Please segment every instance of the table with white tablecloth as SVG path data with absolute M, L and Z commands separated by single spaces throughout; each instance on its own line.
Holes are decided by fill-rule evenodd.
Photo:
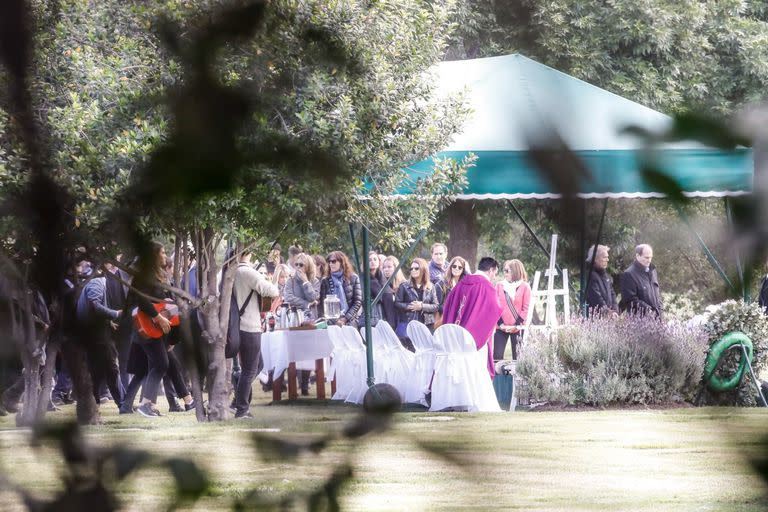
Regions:
M 305 369 L 312 369 L 316 370 L 317 398 L 325 398 L 324 376 L 324 359 L 330 356 L 333 350 L 333 346 L 326 329 L 314 329 L 310 330 L 278 330 L 271 332 L 263 333 L 261 337 L 261 350 L 265 371 L 273 370 L 273 400 L 281 400 L 282 373 L 288 368 L 288 390 L 290 399 L 297 399 L 296 382 L 296 368 Z

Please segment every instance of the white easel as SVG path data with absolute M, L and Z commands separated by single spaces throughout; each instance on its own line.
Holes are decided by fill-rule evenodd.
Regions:
M 567 269 L 562 269 L 562 288 L 555 288 L 555 279 L 559 273 L 556 266 L 556 255 L 558 235 L 554 233 L 551 240 L 551 245 L 549 267 L 544 273 L 547 278 L 547 289 L 539 290 L 541 271 L 535 271 L 532 289 L 532 298 L 525 321 L 527 328 L 522 331 L 521 340 L 529 330 L 536 329 L 550 331 L 558 327 L 557 308 L 558 297 L 563 297 L 563 316 L 565 325 L 570 323 L 570 307 L 568 273 Z M 544 325 L 530 325 L 535 307 L 540 299 L 545 302 Z

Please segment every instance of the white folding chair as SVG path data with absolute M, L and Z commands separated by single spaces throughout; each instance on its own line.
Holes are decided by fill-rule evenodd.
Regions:
M 434 333 L 435 344 L 443 347 L 443 351 L 437 354 L 431 390 L 431 411 L 437 411 L 449 408 L 465 408 L 470 412 L 500 412 L 501 410 L 496 399 L 491 380 L 487 371 L 485 359 L 478 354 L 475 341 L 471 334 L 461 326 L 453 324 L 447 324 L 438 328 Z
M 434 338 L 428 327 L 422 323 L 417 321 L 411 321 L 407 326 L 407 333 L 413 344 L 416 351 L 410 377 L 407 384 L 405 396 L 406 403 L 418 403 L 427 406 L 425 395 L 428 392 L 434 370 L 436 353 L 434 347 Z

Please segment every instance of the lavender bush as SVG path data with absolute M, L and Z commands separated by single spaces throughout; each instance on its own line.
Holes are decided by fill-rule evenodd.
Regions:
M 760 375 L 768 365 L 768 318 L 757 303 L 748 304 L 742 301 L 729 300 L 717 305 L 708 307 L 703 319 L 702 327 L 707 335 L 709 345 L 714 343 L 727 333 L 738 331 L 743 332 L 753 341 L 754 357 L 752 364 L 755 374 Z M 701 403 L 717 405 L 756 405 L 755 399 L 757 392 L 753 381 L 747 372 L 738 387 L 734 391 L 717 393 L 706 389 L 702 392 Z M 735 349 L 728 352 L 719 365 L 715 373 L 722 376 L 734 374 L 741 356 L 739 351 Z
M 664 323 L 648 318 L 626 316 L 618 319 L 596 318 L 581 320 L 550 333 L 539 332 L 528 337 L 516 370 L 518 375 L 526 379 L 531 399 L 537 401 L 554 401 L 572 404 L 604 405 L 617 404 L 653 404 L 693 400 L 698 390 L 707 346 L 707 334 L 700 327 L 688 327 L 676 320 Z

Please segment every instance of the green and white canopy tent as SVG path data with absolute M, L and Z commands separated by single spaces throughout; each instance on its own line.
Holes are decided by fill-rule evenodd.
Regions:
M 471 153 L 477 156 L 476 165 L 467 172 L 467 185 L 456 199 L 556 199 L 560 197 L 558 189 L 546 179 L 529 158 L 532 144 L 555 133 L 581 161 L 590 174 L 579 179 L 577 194 L 583 198 L 657 198 L 666 195 L 643 179 L 643 161 L 649 156 L 639 138 L 625 130 L 630 126 L 652 133 L 662 133 L 674 123 L 671 117 L 563 73 L 518 54 L 504 56 L 440 63 L 432 71 L 437 82 L 436 94 L 443 97 L 458 93 L 464 94 L 471 111 L 461 130 L 446 148 L 430 158 L 413 164 L 406 169 L 408 176 L 398 194 L 413 194 L 415 180 L 433 173 L 434 157 L 460 160 Z M 750 194 L 753 187 L 754 163 L 751 149 L 743 148 L 727 151 L 710 148 L 695 142 L 682 142 L 654 147 L 652 167 L 668 175 L 688 197 L 726 197 Z M 369 272 L 363 272 L 366 319 L 370 319 L 371 298 Z M 368 269 L 368 231 L 362 228 L 362 269 Z M 702 240 L 698 238 L 711 262 L 730 285 L 727 277 Z M 369 384 L 374 384 L 371 345 L 367 343 Z M 371 340 L 370 321 L 366 320 L 366 339 Z M 413 245 L 400 261 L 405 263 L 413 249 Z M 599 243 L 600 230 L 595 243 Z
M 476 166 L 468 171 L 468 184 L 458 199 L 541 199 L 556 198 L 560 195 L 527 158 L 531 142 L 554 131 L 580 159 L 591 174 L 591 179 L 583 179 L 579 185 L 579 196 L 586 198 L 648 198 L 665 196 L 643 180 L 641 172 L 642 142 L 635 136 L 623 130 L 629 126 L 636 126 L 655 134 L 671 127 L 672 119 L 668 116 L 517 54 L 505 56 L 439 63 L 433 70 L 437 83 L 437 95 L 442 96 L 463 92 L 472 111 L 459 134 L 455 135 L 450 145 L 434 156 L 459 160 L 471 152 L 478 156 Z M 677 183 L 685 194 L 692 197 L 718 197 L 748 194 L 752 190 L 753 162 L 750 148 L 727 151 L 709 148 L 693 142 L 662 145 L 654 154 L 654 165 Z M 434 163 L 431 158 L 411 165 L 408 169 L 410 178 L 414 180 L 431 172 Z M 399 191 L 406 195 L 410 188 L 406 185 Z

